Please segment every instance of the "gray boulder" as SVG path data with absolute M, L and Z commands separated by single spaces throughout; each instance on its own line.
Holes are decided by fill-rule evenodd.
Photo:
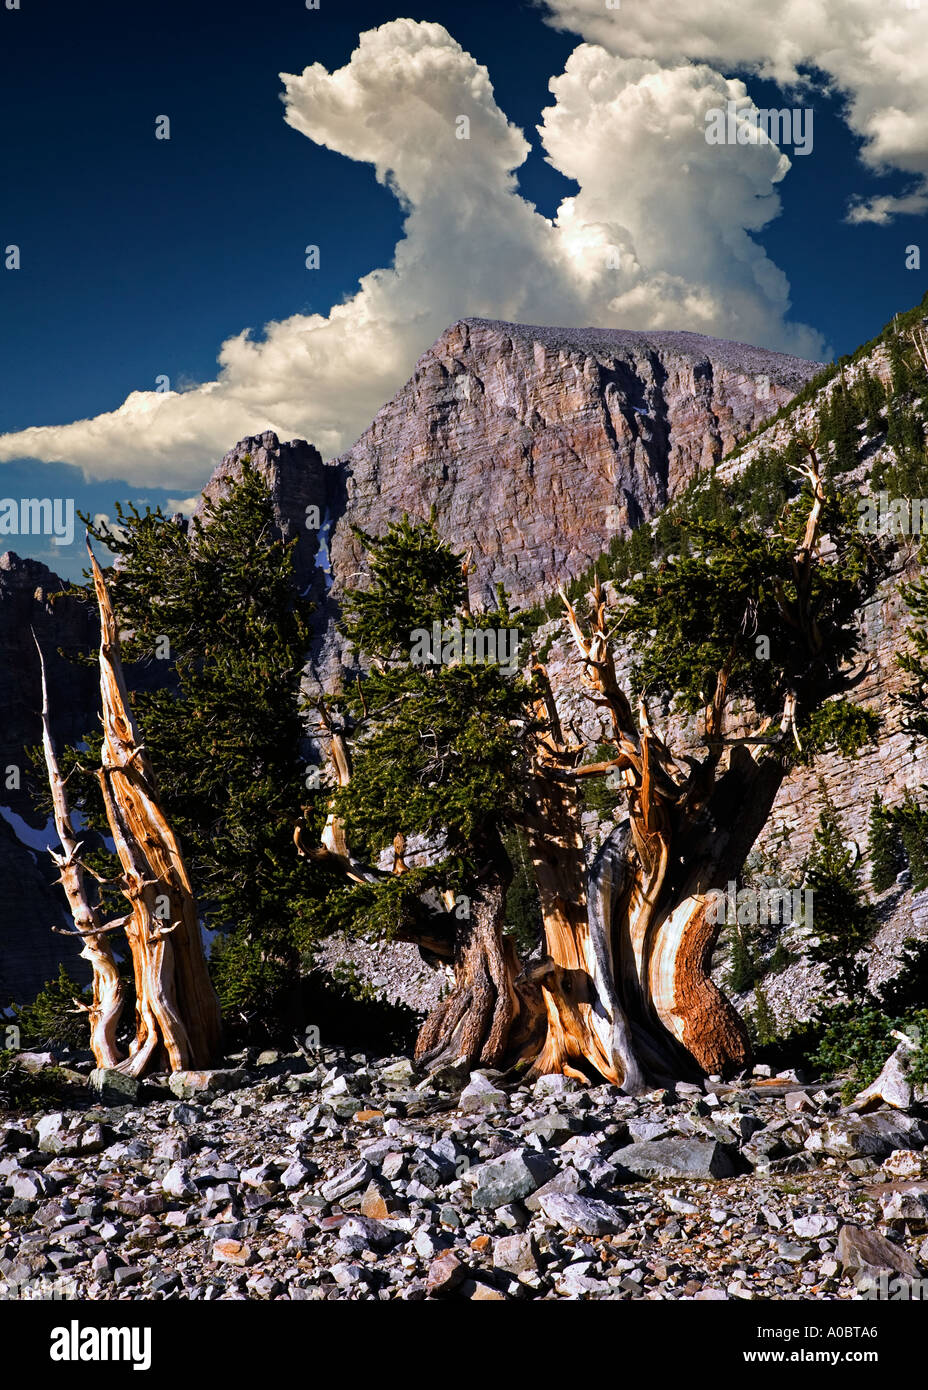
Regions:
M 550 1193 L 540 1199 L 540 1206 L 545 1216 L 566 1232 L 578 1232 L 590 1236 L 599 1236 L 623 1231 L 627 1223 L 618 1209 L 602 1201 L 569 1194 Z
M 728 1151 L 719 1142 L 685 1138 L 666 1139 L 632 1144 L 618 1150 L 612 1157 L 612 1162 L 620 1174 L 629 1174 L 642 1178 L 670 1178 L 680 1176 L 703 1178 L 723 1178 L 735 1174 L 735 1165 Z

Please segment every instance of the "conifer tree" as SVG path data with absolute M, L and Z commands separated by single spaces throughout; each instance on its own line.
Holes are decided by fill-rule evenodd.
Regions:
M 757 1042 L 761 1047 L 766 1046 L 776 1041 L 777 1035 L 776 1021 L 767 996 L 762 984 L 759 980 L 754 986 L 754 1007 L 752 1019 Z
M 903 865 L 903 858 L 898 831 L 894 826 L 878 793 L 874 793 L 870 809 L 868 851 L 871 867 L 871 884 L 875 892 L 883 892 L 894 884 L 897 876 Z
M 875 930 L 876 920 L 860 889 L 860 864 L 852 847 L 847 843 L 835 806 L 823 789 L 824 803 L 804 870 L 806 884 L 812 895 L 812 920 L 805 924 L 813 930 L 815 943 L 809 950 L 810 958 L 823 964 L 826 982 L 839 988 L 851 1000 L 862 998 L 866 991 L 867 970 L 857 957 Z
M 911 874 L 913 891 L 919 892 L 928 886 L 928 813 L 910 788 L 906 793 L 903 803 L 893 814 L 893 822 L 898 829 Z

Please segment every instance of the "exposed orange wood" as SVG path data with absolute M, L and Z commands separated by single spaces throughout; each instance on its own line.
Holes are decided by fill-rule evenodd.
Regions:
M 162 810 L 152 767 L 131 714 L 121 661 L 118 631 L 105 578 L 91 550 L 91 564 L 101 623 L 100 666 L 103 733 L 102 765 L 99 776 L 107 817 L 124 876 L 124 890 L 132 911 L 125 930 L 133 959 L 136 994 L 136 1036 L 128 1058 L 119 1064 L 120 1069 L 137 1076 L 166 1064 L 173 1071 L 213 1065 L 219 1054 L 221 1023 L 218 1002 L 209 977 L 193 892 L 177 839 Z

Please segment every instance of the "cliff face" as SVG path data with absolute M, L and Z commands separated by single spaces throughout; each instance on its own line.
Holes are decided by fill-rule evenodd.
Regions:
M 324 530 L 329 503 L 326 483 L 330 481 L 320 454 L 313 445 L 301 440 L 281 443 L 273 432 L 267 431 L 263 435 L 242 440 L 224 456 L 203 492 L 195 514 L 203 519 L 206 501 L 219 502 L 228 492 L 230 483 L 240 480 L 244 460 L 247 455 L 255 470 L 268 484 L 273 501 L 274 518 L 279 534 L 287 541 L 297 540 L 294 561 L 298 581 L 302 588 L 319 588 L 322 576 L 316 565 L 320 535 Z
M 718 460 L 787 401 L 818 369 L 818 365 L 759 349 L 685 333 L 555 329 L 469 319 L 452 325 L 419 361 L 409 382 L 381 411 L 352 449 L 329 467 L 334 525 L 331 547 L 336 593 L 340 576 L 356 571 L 359 555 L 351 523 L 376 531 L 404 511 L 425 518 L 434 504 L 441 533 L 456 546 L 473 550 L 475 599 L 500 581 L 520 604 L 548 594 L 556 580 L 577 575 L 599 556 L 614 536 L 651 517 L 701 469 Z

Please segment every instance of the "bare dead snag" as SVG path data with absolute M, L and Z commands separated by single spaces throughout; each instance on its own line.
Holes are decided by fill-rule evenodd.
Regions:
M 912 329 L 909 335 L 924 369 L 928 374 L 928 337 L 923 327 L 919 327 Z
M 77 838 L 74 831 L 66 789 L 52 739 L 45 662 L 38 641 L 33 634 L 41 665 L 43 750 L 53 801 L 55 826 L 61 846 L 61 854 L 51 851 L 52 859 L 60 871 L 60 881 L 65 892 L 74 923 L 74 930 L 82 939 L 82 955 L 91 965 L 93 996 L 88 1012 L 90 1027 L 90 1046 L 99 1068 L 115 1068 L 123 1059 L 117 1046 L 116 1035 L 124 1004 L 122 981 L 107 934 L 123 922 L 104 924 L 98 906 L 91 902 Z
M 324 702 L 320 702 L 319 709 L 320 718 L 329 740 L 329 759 L 336 790 L 349 784 L 351 770 L 349 753 L 343 733 L 333 725 Z M 334 806 L 330 806 L 322 837 L 322 846 L 335 855 L 348 859 L 349 853 L 343 823 L 335 814 Z
M 161 807 L 152 768 L 131 714 L 121 662 L 118 632 L 106 582 L 88 543 L 101 624 L 100 663 L 103 734 L 102 766 L 98 774 L 108 820 L 124 875 L 124 891 L 132 910 L 125 929 L 133 960 L 136 997 L 136 1034 L 128 1058 L 118 1064 L 120 1070 L 138 1077 L 166 1063 L 171 1071 L 212 1065 L 218 1057 L 221 1029 L 219 1005 L 208 974 L 194 897 L 179 845 Z

